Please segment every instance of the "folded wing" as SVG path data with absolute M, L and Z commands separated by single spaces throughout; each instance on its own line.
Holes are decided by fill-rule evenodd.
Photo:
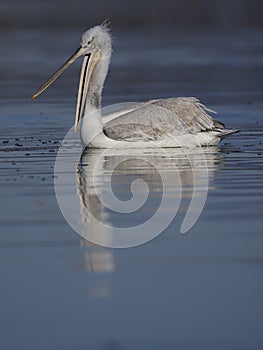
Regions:
M 136 140 L 150 141 L 164 139 L 170 136 L 176 136 L 190 134 L 197 134 L 201 132 L 217 131 L 221 133 L 225 128 L 224 124 L 210 116 L 207 112 L 216 113 L 203 105 L 196 98 L 188 97 L 180 97 L 178 98 L 173 98 L 153 100 L 135 104 L 135 105 L 117 113 L 116 117 L 107 122 L 104 126 L 104 133 L 110 138 L 117 140 L 138 141 Z

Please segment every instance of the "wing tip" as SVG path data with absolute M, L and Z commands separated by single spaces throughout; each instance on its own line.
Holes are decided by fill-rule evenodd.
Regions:
M 221 130 L 220 133 L 220 135 L 219 135 L 221 139 L 223 139 L 233 134 L 240 132 L 240 129 L 224 129 L 226 130 Z

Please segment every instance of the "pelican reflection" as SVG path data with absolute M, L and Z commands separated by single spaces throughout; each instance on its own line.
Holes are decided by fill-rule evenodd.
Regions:
M 185 221 L 187 215 L 193 215 L 194 210 L 198 211 L 200 205 L 204 205 L 205 197 L 211 178 L 222 160 L 217 147 L 210 147 L 206 149 L 197 148 L 193 149 L 168 149 L 162 150 L 158 149 L 149 151 L 143 150 L 129 150 L 129 154 L 124 150 L 111 149 L 106 151 L 98 149 L 87 149 L 83 154 L 76 170 L 76 180 L 79 202 L 81 234 L 86 240 L 108 247 L 121 247 L 132 246 L 137 239 L 139 245 L 155 237 L 152 233 L 156 227 L 160 228 L 167 221 L 173 219 L 178 209 Z M 190 218 L 184 227 L 192 226 L 197 218 Z M 192 213 L 188 212 L 190 200 L 192 204 Z

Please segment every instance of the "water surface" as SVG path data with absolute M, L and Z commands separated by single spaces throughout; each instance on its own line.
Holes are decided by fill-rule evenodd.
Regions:
M 1 47 L 1 141 L 1 255 L 1 342 L 5 350 L 23 347 L 29 349 L 79 349 L 84 347 L 92 349 L 158 349 L 162 348 L 199 349 L 261 349 L 263 344 L 262 327 L 263 314 L 262 299 L 263 290 L 262 273 L 263 260 L 262 213 L 263 128 L 262 109 L 262 32 L 247 32 L 228 35 L 199 33 L 171 38 L 161 31 L 140 33 L 129 31 L 116 33 L 115 48 L 110 74 L 105 89 L 104 104 L 171 96 L 195 96 L 220 113 L 218 118 L 230 128 L 240 128 L 241 132 L 223 141 L 219 147 L 210 152 L 208 197 L 203 211 L 198 221 L 186 235 L 179 234 L 185 206 L 161 235 L 148 243 L 132 249 L 111 249 L 97 246 L 77 235 L 66 222 L 58 207 L 54 191 L 54 161 L 61 141 L 73 123 L 79 63 L 73 67 L 43 96 L 33 103 L 28 98 L 41 84 L 75 50 L 80 33 L 76 30 L 49 35 L 47 31 L 33 31 L 25 29 L 18 33 L 14 31 L 6 32 L 6 41 L 14 43 L 7 52 Z M 138 215 L 129 218 L 107 211 L 107 221 L 121 228 L 145 220 L 156 210 L 161 197 L 160 180 L 151 167 L 152 155 L 143 158 L 148 165 L 124 163 L 115 174 L 114 187 L 119 199 L 129 200 L 130 183 L 140 174 L 151 189 L 148 202 Z M 180 167 L 185 198 L 192 178 L 186 163 Z M 170 160 L 161 162 L 163 171 L 167 173 L 173 168 Z M 82 172 L 93 162 L 86 158 L 83 162 Z M 107 172 L 107 166 L 102 169 L 102 181 Z

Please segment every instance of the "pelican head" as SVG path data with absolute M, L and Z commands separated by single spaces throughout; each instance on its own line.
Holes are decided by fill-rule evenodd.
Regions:
M 108 69 L 111 53 L 111 38 L 108 26 L 104 24 L 99 26 L 95 26 L 84 32 L 81 39 L 80 46 L 72 56 L 52 75 L 32 97 L 33 100 L 44 91 L 77 59 L 82 56 L 83 60 L 80 76 L 75 119 L 74 130 L 77 131 L 78 125 L 84 110 L 85 104 L 88 96 L 89 103 L 93 105 L 98 109 L 100 105 L 101 95 L 104 81 L 106 77 Z

